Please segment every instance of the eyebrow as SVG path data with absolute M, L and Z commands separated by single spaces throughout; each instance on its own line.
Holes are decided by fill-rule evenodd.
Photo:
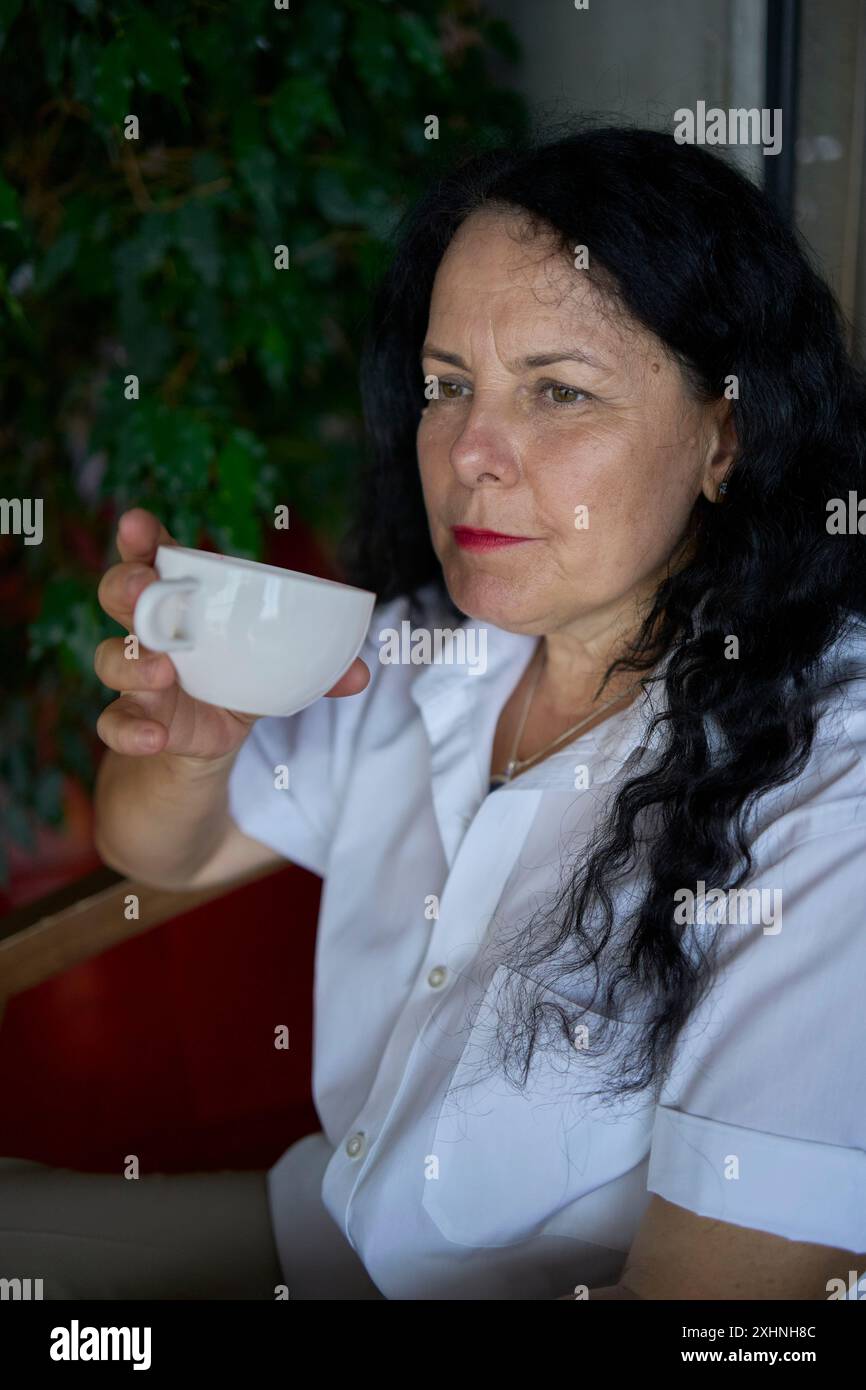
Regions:
M 587 365 L 598 370 L 612 370 L 608 365 L 584 350 L 575 348 L 568 350 L 557 350 L 546 353 L 532 354 L 512 361 L 506 364 L 511 371 L 519 371 L 552 365 L 559 362 L 572 361 Z M 448 363 L 463 370 L 469 370 L 462 358 L 457 354 L 449 352 L 426 342 L 422 347 L 421 358 L 427 357 Z

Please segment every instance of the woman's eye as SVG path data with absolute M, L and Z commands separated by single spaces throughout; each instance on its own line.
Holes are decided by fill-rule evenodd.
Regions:
M 441 398 L 452 400 L 463 398 L 458 393 L 464 390 L 464 384 L 457 381 L 439 379 L 439 393 Z
M 542 394 L 551 393 L 549 398 L 552 404 L 559 406 L 568 406 L 578 403 L 579 398 L 588 399 L 588 393 L 561 383 L 550 382 L 542 384 Z
M 557 407 L 566 407 L 578 404 L 590 399 L 589 393 L 562 383 L 548 381 L 539 383 L 536 388 L 539 396 L 546 398 L 549 403 Z M 466 383 L 457 380 L 438 378 L 438 394 L 431 399 L 455 401 L 464 399 L 471 389 Z

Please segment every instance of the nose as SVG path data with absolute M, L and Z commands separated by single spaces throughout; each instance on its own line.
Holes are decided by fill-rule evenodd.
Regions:
M 473 488 L 481 485 L 492 484 L 502 487 L 512 485 L 520 476 L 519 454 L 517 444 L 504 421 L 496 419 L 490 406 L 484 407 L 476 398 L 460 433 L 451 446 L 450 461 L 456 475 L 465 486 Z

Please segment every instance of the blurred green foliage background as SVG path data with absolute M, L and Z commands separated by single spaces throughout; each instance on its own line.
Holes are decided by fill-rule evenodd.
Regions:
M 97 574 L 112 559 L 115 516 L 130 504 L 152 505 L 181 544 L 210 542 L 230 553 L 260 557 L 263 527 L 281 503 L 313 525 L 327 545 L 340 531 L 362 443 L 357 359 L 371 288 L 388 257 L 389 237 L 406 203 L 457 150 L 511 137 L 527 128 L 522 101 L 491 78 L 490 55 L 517 56 L 508 30 L 471 0 L 296 0 L 285 10 L 270 0 L 28 0 L 0 0 L 0 326 L 4 364 L 0 384 L 0 496 L 44 499 L 43 544 L 24 547 L 20 537 L 0 536 L 0 659 L 3 671 L 0 756 L 3 838 L 28 845 L 37 822 L 57 823 L 68 773 L 91 785 L 96 759 L 93 725 L 109 694 L 91 671 L 94 646 L 115 629 L 95 604 Z M 425 117 L 439 117 L 439 141 L 425 139 Z M 274 268 L 278 245 L 289 247 L 290 269 Z M 127 375 L 139 377 L 140 399 L 126 399 Z M 125 138 L 128 116 L 139 119 L 138 139 Z

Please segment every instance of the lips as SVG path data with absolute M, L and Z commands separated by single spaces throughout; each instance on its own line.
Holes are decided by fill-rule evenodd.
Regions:
M 489 530 L 484 530 L 463 526 L 453 526 L 452 531 L 456 544 L 462 549 L 477 551 L 487 551 L 527 543 L 533 541 L 534 537 L 516 536 Z

